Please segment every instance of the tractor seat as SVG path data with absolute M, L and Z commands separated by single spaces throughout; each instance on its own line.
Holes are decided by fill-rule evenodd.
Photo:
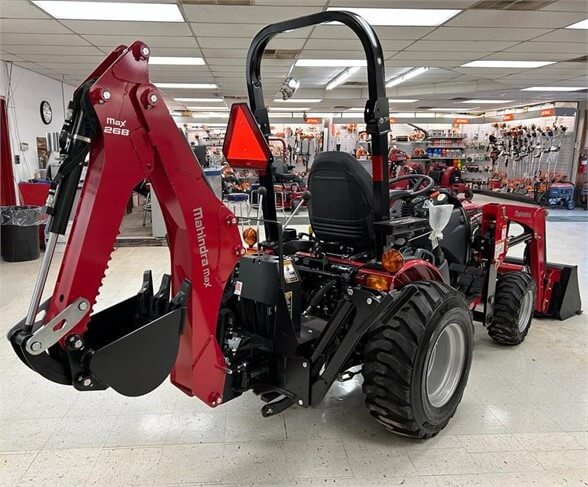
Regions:
M 374 219 L 374 213 L 373 190 L 371 176 L 367 171 L 357 160 L 347 153 L 334 151 L 320 153 L 314 160 L 309 176 L 308 186 L 313 198 L 309 201 L 308 207 L 311 226 L 318 239 L 324 242 L 336 242 L 356 247 L 366 247 L 373 243 L 374 239 L 373 225 Z

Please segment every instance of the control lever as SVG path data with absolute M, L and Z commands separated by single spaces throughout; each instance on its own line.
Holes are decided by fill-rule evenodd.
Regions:
M 282 227 L 286 229 L 290 222 L 293 218 L 299 211 L 304 203 L 310 200 L 311 198 L 311 194 L 309 191 L 305 191 L 302 195 L 301 199 L 294 210 L 293 210 L 291 214 Z

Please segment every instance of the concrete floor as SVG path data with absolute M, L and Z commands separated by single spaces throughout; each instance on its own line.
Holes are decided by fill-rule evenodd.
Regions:
M 536 319 L 525 342 L 517 348 L 505 348 L 494 344 L 479 324 L 476 329 L 474 361 L 465 396 L 449 426 L 432 440 L 421 442 L 397 437 L 381 429 L 364 408 L 359 379 L 334 385 L 323 404 L 317 409 L 292 408 L 279 416 L 263 420 L 259 412 L 261 401 L 251 394 L 214 409 L 184 395 L 167 382 L 151 394 L 138 398 L 126 398 L 110 391 L 83 394 L 44 380 L 21 364 L 4 339 L 0 339 L 0 485 L 57 486 L 201 485 L 366 486 L 528 486 L 588 486 L 588 361 L 587 346 L 588 314 L 564 322 Z M 144 268 L 152 268 L 157 283 L 169 264 L 167 247 L 122 248 L 114 252 L 96 309 L 109 306 L 137 292 Z M 24 316 L 40 261 L 21 263 L 0 263 L 0 317 L 2 334 Z M 578 265 L 584 304 L 588 307 L 588 223 L 548 223 L 548 259 Z M 58 266 L 54 266 L 49 280 L 54 281 Z

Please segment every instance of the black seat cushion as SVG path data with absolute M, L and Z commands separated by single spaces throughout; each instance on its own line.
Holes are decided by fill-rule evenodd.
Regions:
M 315 158 L 310 172 L 308 185 L 312 196 L 309 202 L 309 215 L 312 228 L 319 240 L 326 242 L 339 242 L 358 247 L 367 245 L 373 242 L 374 238 L 373 230 L 374 210 L 372 181 L 369 173 L 357 160 L 347 153 L 339 152 L 323 152 Z

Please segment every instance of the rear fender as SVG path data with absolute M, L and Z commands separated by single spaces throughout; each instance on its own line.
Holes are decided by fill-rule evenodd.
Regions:
M 443 282 L 443 278 L 438 268 L 427 261 L 418 259 L 414 259 L 405 262 L 400 270 L 393 275 L 392 289 L 398 289 L 408 284 L 418 281 L 434 281 Z

